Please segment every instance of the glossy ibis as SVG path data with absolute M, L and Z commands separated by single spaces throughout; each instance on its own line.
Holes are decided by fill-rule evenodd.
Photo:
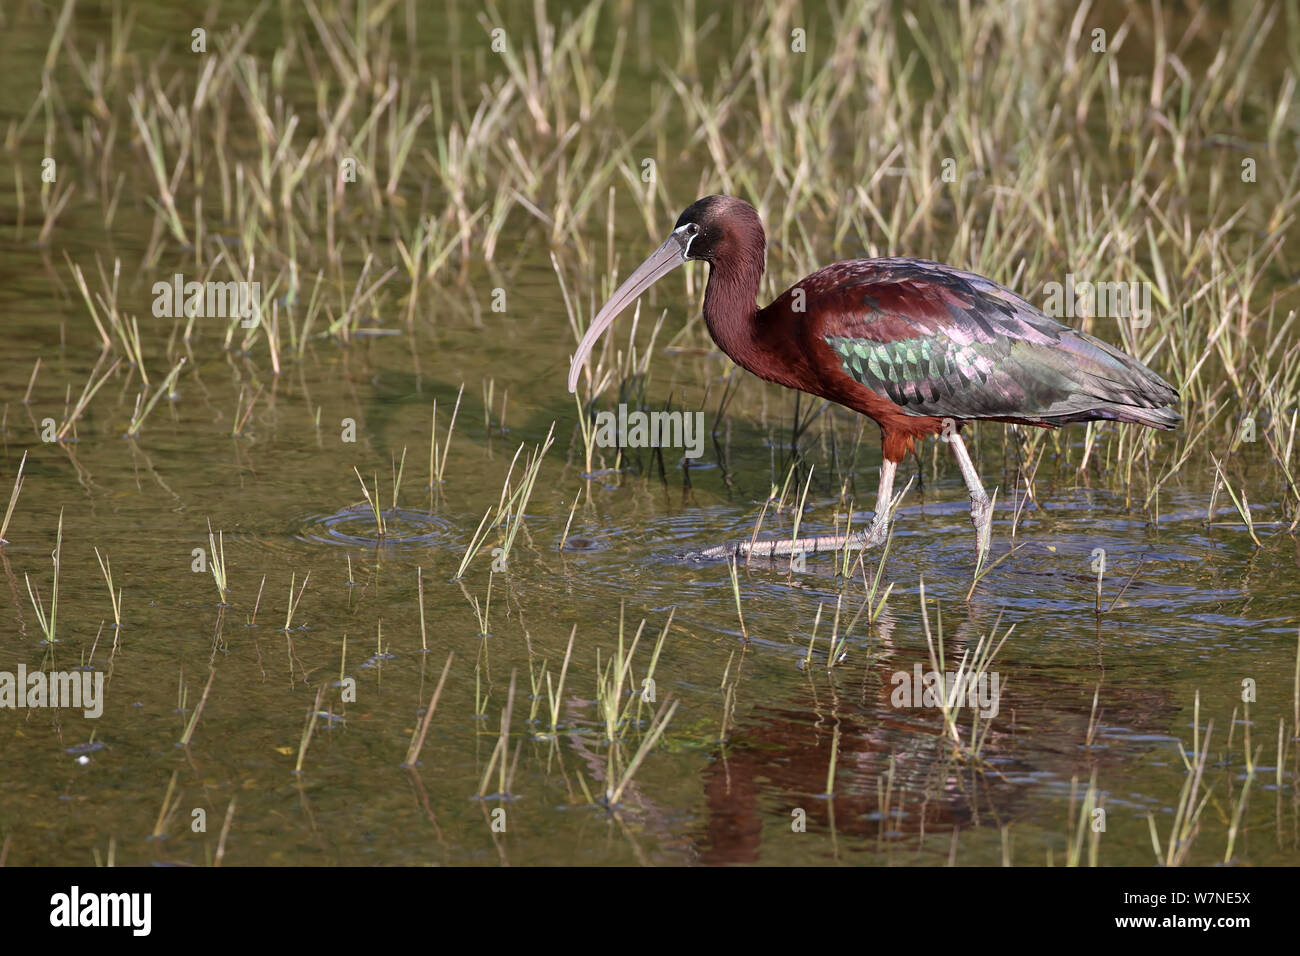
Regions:
M 980 556 L 988 549 L 992 507 L 959 433 L 966 422 L 984 420 L 1048 427 L 1105 419 L 1170 429 L 1181 423 L 1175 390 L 1145 365 L 1102 341 L 1048 317 L 1013 292 L 984 277 L 935 262 L 912 258 L 859 259 L 834 263 L 807 276 L 760 310 L 755 301 L 765 264 L 765 234 L 756 210 L 741 199 L 716 194 L 696 201 L 682 213 L 667 240 L 631 274 L 596 315 L 573 357 L 567 386 L 572 393 L 594 344 L 623 310 L 658 279 L 690 258 L 711 264 L 702 312 L 714 343 L 737 364 L 761 378 L 832 401 L 870 417 L 881 429 L 883 455 L 875 515 L 868 530 L 851 535 L 724 545 L 693 555 L 712 558 L 751 553 L 769 555 L 875 545 L 884 541 L 893 504 L 892 489 L 897 465 L 917 439 L 939 434 L 950 443 L 969 491 Z

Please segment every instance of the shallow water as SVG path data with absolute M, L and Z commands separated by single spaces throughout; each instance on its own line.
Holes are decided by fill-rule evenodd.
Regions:
M 978 430 L 977 462 L 987 484 L 1000 486 L 991 568 L 969 595 L 976 561 L 965 492 L 955 467 L 928 444 L 899 474 L 922 480 L 899 511 L 879 593 L 895 585 L 876 622 L 859 615 L 880 554 L 868 553 L 844 589 L 831 556 L 810 556 L 803 571 L 758 559 L 737 569 L 740 608 L 726 564 L 682 562 L 678 553 L 750 534 L 769 488 L 786 478 L 794 394 L 748 381 L 723 415 L 716 413 L 728 369 L 695 329 L 692 352 L 656 351 L 655 400 L 684 395 L 720 436 L 685 470 L 675 452 L 586 477 L 574 403 L 563 387 L 572 341 L 545 242 L 534 239 L 513 250 L 509 312 L 487 310 L 490 269 L 472 269 L 460 294 L 409 328 L 389 314 L 377 318 L 392 333 L 345 344 L 318 338 L 276 378 L 264 358 L 222 350 L 222 329 L 201 328 L 175 390 L 134 441 L 122 438 L 139 386 L 123 369 L 107 383 L 67 444 L 41 442 L 41 423 L 77 394 L 98 359 L 97 341 L 61 258 L 139 257 L 153 220 L 142 200 L 124 209 L 112 237 L 92 229 L 98 204 L 75 204 L 49 248 L 0 224 L 0 385 L 5 405 L 0 489 L 7 489 L 26 451 L 25 484 L 0 559 L 0 669 L 97 667 L 109 676 L 102 718 L 65 710 L 0 710 L 0 836 L 9 864 L 83 864 L 112 853 L 119 864 L 211 862 L 232 799 L 226 864 L 830 863 L 919 864 L 1063 863 L 1091 775 L 1108 811 L 1100 863 L 1150 864 L 1149 814 L 1166 842 L 1186 775 L 1181 755 L 1213 720 L 1209 763 L 1215 789 L 1192 860 L 1216 863 L 1247 774 L 1243 753 L 1261 748 L 1232 860 L 1271 865 L 1297 860 L 1296 746 L 1293 737 L 1300 545 L 1276 528 L 1281 506 L 1264 481 L 1250 498 L 1265 546 L 1256 550 L 1222 493 L 1207 524 L 1214 475 L 1190 468 L 1162 491 L 1155 521 L 1133 504 L 1113 474 L 1078 473 L 1083 428 L 1055 435 L 1027 505 L 1017 478 L 1018 438 L 1000 425 Z M 927 626 L 951 666 L 988 635 L 1008 636 L 990 667 L 1003 681 L 996 717 L 979 724 L 980 753 L 955 757 L 937 709 L 895 705 L 895 676 L 929 668 Z M 880 449 L 870 426 L 850 459 L 858 422 L 838 409 L 822 416 L 800 445 L 813 469 L 801 531 L 832 531 L 843 482 L 856 495 L 855 528 L 868 519 Z M 627 640 L 646 622 L 624 689 L 641 686 L 659 633 L 669 625 L 653 674 L 655 701 L 635 704 L 619 760 L 626 766 L 659 705 L 679 703 L 662 741 L 644 758 L 613 815 L 602 803 L 610 752 L 596 689 L 619 645 L 620 619 Z M 461 582 L 452 579 L 484 513 L 497 504 L 517 446 L 541 444 L 554 420 L 556 433 L 504 572 L 491 574 L 495 530 Z M 149 314 L 151 272 L 124 271 L 123 301 L 147 330 L 149 372 L 160 381 L 173 322 Z M 57 646 L 43 644 L 26 578 L 48 602 L 59 516 L 63 519 Z M 461 383 L 465 390 L 441 486 L 430 487 L 430 416 L 436 398 L 440 441 Z M 2 55 L 40 62 L 49 36 L 32 22 L 0 40 Z M 210 526 L 222 534 L 229 593 L 193 565 Z M 513 679 L 509 794 L 488 774 Z M 401 765 L 450 652 L 455 654 L 416 768 Z M 697 308 L 679 283 L 656 295 L 674 333 Z M 390 534 L 380 542 L 352 468 L 379 491 Z M 546 674 L 556 683 L 576 624 L 555 736 L 550 735 Z M 120 633 L 93 548 L 109 559 L 122 604 Z M 649 251 L 638 222 L 618 230 L 625 262 Z M 231 435 L 240 395 L 263 390 L 241 435 Z M 790 534 L 792 493 L 763 532 Z M 294 773 L 305 722 L 319 709 L 301 773 Z M 178 744 L 212 674 L 190 746 Z M 1099 616 L 1094 550 L 1106 551 Z M 30 101 L 14 94 L 2 119 L 23 115 Z M 1276 768 L 1279 720 L 1286 722 L 1285 767 Z M 1170 454 L 1157 440 L 1149 468 L 1162 472 Z M 496 406 L 485 413 L 481 382 L 494 379 Z M 406 451 L 396 509 L 392 506 L 393 469 Z M 37 358 L 42 362 L 29 405 L 21 402 Z M 1256 682 L 1256 703 L 1242 704 L 1243 679 Z M 344 701 L 340 677 L 355 679 L 355 701 Z M 356 443 L 342 441 L 345 418 L 356 421 Z M 652 82 L 654 66 L 627 75 Z

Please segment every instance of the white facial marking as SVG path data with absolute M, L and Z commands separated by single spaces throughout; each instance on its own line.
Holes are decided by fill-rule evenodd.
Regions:
M 689 251 L 691 243 L 698 233 L 698 229 L 694 234 L 689 233 L 690 226 L 695 224 L 689 223 L 675 230 L 673 234 L 686 234 L 686 243 L 683 249 L 683 258 L 689 257 Z

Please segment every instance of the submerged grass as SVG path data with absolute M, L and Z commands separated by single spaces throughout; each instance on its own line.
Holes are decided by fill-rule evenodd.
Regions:
M 27 463 L 28 452 L 24 451 L 16 472 L 12 489 L 3 520 L 0 524 L 0 546 L 9 543 L 6 534 L 22 489 L 23 479 L 23 471 Z
M 454 658 L 454 652 L 449 652 L 447 660 L 417 730 L 413 733 L 411 743 L 408 749 L 403 762 L 403 767 L 413 767 L 417 765 L 420 753 L 423 748 L 426 736 Z
M 523 474 L 517 486 L 512 484 L 515 467 L 526 445 L 520 443 L 508 469 L 497 506 L 485 512 L 459 564 L 454 579 L 460 580 L 474 558 L 486 542 L 488 534 L 494 527 L 501 530 L 500 547 L 493 549 L 494 565 L 498 563 L 501 568 L 507 567 L 514 544 L 524 524 L 525 510 L 532 496 L 544 458 L 554 441 L 552 424 L 543 442 L 534 448 L 524 461 Z
M 37 586 L 34 590 L 30 577 L 25 575 L 28 594 L 46 644 L 53 646 L 56 642 L 59 589 L 62 564 L 63 530 L 63 512 L 61 508 L 59 515 L 55 546 L 52 553 L 53 573 L 49 611 L 47 612 Z
M 218 606 L 224 607 L 229 590 L 227 584 L 227 567 L 224 550 L 224 532 L 218 532 L 214 535 L 210 519 L 208 525 L 208 565 L 219 595 Z

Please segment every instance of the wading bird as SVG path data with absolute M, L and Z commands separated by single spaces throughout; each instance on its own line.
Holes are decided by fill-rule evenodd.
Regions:
M 592 348 L 618 315 L 655 281 L 690 258 L 711 264 L 702 310 L 712 339 L 735 363 L 761 378 L 835 402 L 871 418 L 881 429 L 883 455 L 875 514 L 867 531 L 851 535 L 724 545 L 692 555 L 713 558 L 751 553 L 769 555 L 877 545 L 884 542 L 894 501 L 891 493 L 897 466 L 918 438 L 940 435 L 950 443 L 968 489 L 980 558 L 989 546 L 992 507 L 959 432 L 968 421 L 985 420 L 1048 427 L 1103 419 L 1171 429 L 1183 420 L 1175 409 L 1178 393 L 1145 365 L 1102 341 L 1055 321 L 1009 290 L 984 277 L 915 257 L 842 260 L 810 274 L 760 310 L 755 302 L 765 264 L 765 234 L 756 210 L 741 199 L 717 195 L 699 199 L 682 213 L 667 240 L 636 269 L 595 316 L 572 359 L 567 387 L 573 392 Z

